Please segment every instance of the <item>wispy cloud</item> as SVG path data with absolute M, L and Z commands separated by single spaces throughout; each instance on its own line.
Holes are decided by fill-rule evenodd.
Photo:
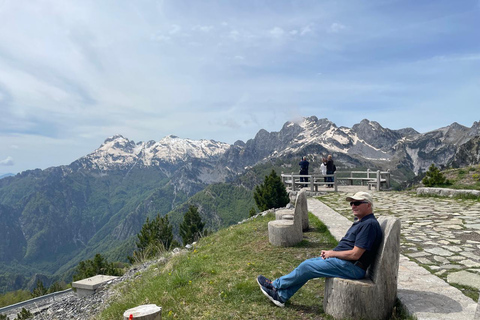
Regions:
M 328 29 L 328 32 L 333 33 L 338 33 L 346 29 L 347 27 L 344 25 L 340 23 L 335 22 L 333 23 L 332 23 Z
M 0 160 L 0 165 L 3 166 L 13 166 L 14 164 L 13 158 L 9 156 L 10 157 L 5 158 L 4 160 Z
M 45 0 L 41 2 L 19 1 L 0 1 L 0 111 L 0 154 L 16 159 L 10 169 L 18 171 L 30 168 L 46 167 L 54 163 L 68 163 L 96 148 L 109 135 L 120 133 L 135 141 L 157 139 L 169 134 L 192 138 L 210 138 L 231 143 L 252 138 L 260 128 L 275 132 L 287 121 L 300 115 L 326 117 L 340 125 L 351 125 L 368 116 L 388 127 L 415 126 L 421 122 L 416 115 L 423 110 L 436 110 L 436 121 L 432 126 L 442 127 L 454 121 L 467 125 L 479 104 L 478 86 L 479 54 L 476 40 L 480 29 L 478 2 L 422 2 L 415 5 L 400 1 L 336 2 L 308 0 L 300 6 L 294 1 L 181 1 L 137 2 L 110 0 L 95 2 Z M 10 149 L 11 144 L 19 145 L 19 149 Z M 34 152 L 35 156 L 26 156 L 26 152 Z M 451 113 L 452 104 L 457 112 Z

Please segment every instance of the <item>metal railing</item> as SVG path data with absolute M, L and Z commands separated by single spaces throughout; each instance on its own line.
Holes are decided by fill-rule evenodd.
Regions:
M 57 296 L 64 295 L 71 292 L 73 290 L 71 289 L 65 289 L 67 290 L 60 291 L 37 297 L 27 300 L 11 305 L 0 308 L 0 314 L 5 314 L 9 311 L 15 309 L 24 307 L 30 304 L 40 304 L 43 300 L 47 300 L 53 299 L 53 301 L 57 301 L 55 299 Z
M 353 185 L 355 184 L 368 185 L 369 191 L 373 185 L 377 190 L 386 189 L 390 189 L 390 171 L 379 171 L 381 170 L 373 171 L 368 169 L 365 171 L 339 171 L 332 174 L 323 175 L 319 174 L 302 175 L 293 173 L 289 174 L 281 173 L 282 182 L 294 192 L 297 188 L 309 187 L 311 191 L 318 191 L 319 186 L 326 186 L 333 189 L 332 191 L 338 192 L 338 185 Z

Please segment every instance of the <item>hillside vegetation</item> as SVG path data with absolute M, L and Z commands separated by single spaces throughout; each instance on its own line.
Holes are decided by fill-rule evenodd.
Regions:
M 191 252 L 177 256 L 164 265 L 155 265 L 130 282 L 123 283 L 115 289 L 115 297 L 101 315 L 94 319 L 120 319 L 124 311 L 142 304 L 155 304 L 162 307 L 162 319 L 330 319 L 323 311 L 324 279 L 316 279 L 309 282 L 286 304 L 286 308 L 277 308 L 261 293 L 255 280 L 257 275 L 262 274 L 273 279 L 289 272 L 301 262 L 306 259 L 317 256 L 322 249 L 334 248 L 336 241 L 329 233 L 326 228 L 317 218 L 310 214 L 310 230 L 304 233 L 304 239 L 298 246 L 286 248 L 271 246 L 268 240 L 268 222 L 275 217 L 270 214 L 264 217 L 259 217 L 249 222 L 227 228 L 201 239 Z M 404 319 L 402 315 L 394 315 L 392 319 Z
M 117 297 L 101 315 L 99 319 L 119 319 L 125 310 L 146 303 L 152 303 L 162 307 L 162 319 L 216 319 L 239 318 L 262 319 L 322 319 L 322 303 L 324 284 L 324 279 L 312 280 L 294 296 L 284 309 L 276 307 L 261 293 L 255 279 L 259 274 L 274 278 L 289 272 L 303 260 L 318 255 L 322 248 L 333 248 L 336 243 L 322 224 L 312 216 L 310 217 L 312 226 L 311 230 L 305 233 L 305 238 L 297 247 L 281 248 L 271 246 L 268 241 L 268 221 L 274 219 L 273 214 L 239 225 L 233 226 L 201 239 L 191 252 L 174 258 L 165 265 L 157 265 L 131 282 L 124 283 L 117 290 Z
M 447 169 L 441 171 L 448 180 L 452 183 L 448 188 L 461 189 L 471 189 L 480 190 L 480 165 L 474 165 L 468 167 L 453 169 Z

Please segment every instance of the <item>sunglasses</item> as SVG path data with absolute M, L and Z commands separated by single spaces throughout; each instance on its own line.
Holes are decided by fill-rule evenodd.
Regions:
M 366 201 L 357 201 L 353 202 L 350 202 L 350 205 L 353 206 L 358 206 L 364 203 L 369 203 Z

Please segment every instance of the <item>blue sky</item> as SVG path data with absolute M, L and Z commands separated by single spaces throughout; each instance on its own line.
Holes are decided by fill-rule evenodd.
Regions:
M 169 134 L 192 139 L 211 139 L 231 143 L 252 138 L 261 129 L 278 132 L 285 122 L 313 115 L 331 120 L 337 125 L 350 127 L 366 118 L 391 129 L 410 127 L 424 133 L 457 122 L 468 127 L 480 119 L 480 0 L 391 1 L 385 0 L 224 1 L 216 0 L 195 1 L 53 0 L 0 0 L 0 174 L 68 164 L 98 148 L 108 136 L 120 134 L 134 141 L 159 140 Z

